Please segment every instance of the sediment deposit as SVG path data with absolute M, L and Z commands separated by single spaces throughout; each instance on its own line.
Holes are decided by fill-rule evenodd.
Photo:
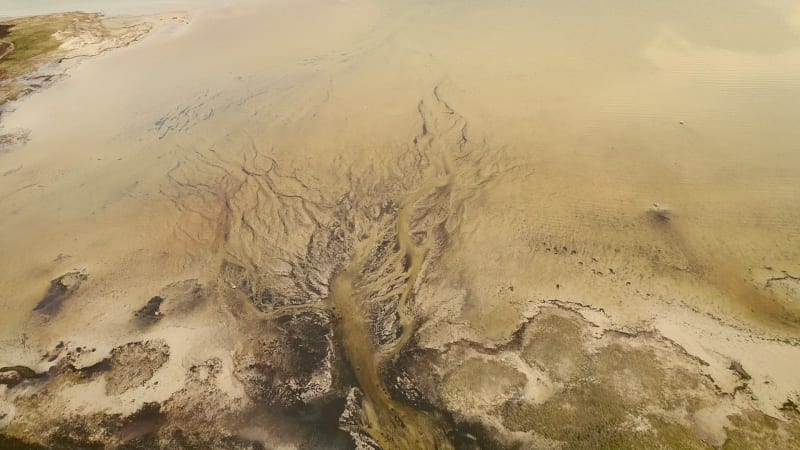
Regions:
M 79 44 L 96 56 L 66 67 L 52 84 L 10 104 L 2 126 L 24 133 L 24 139 L 5 138 L 0 159 L 0 302 L 0 445 L 28 448 L 349 448 L 374 449 L 615 448 L 797 448 L 800 437 L 800 305 L 800 160 L 796 154 L 800 36 L 795 10 L 744 0 L 729 9 L 684 3 L 686 14 L 660 6 L 635 7 L 622 0 L 613 11 L 567 2 L 476 4 L 452 1 L 399 4 L 371 0 L 337 3 L 308 1 L 264 4 L 241 2 L 191 15 L 165 15 L 145 28 L 131 28 L 124 46 Z M 752 37 L 747 41 L 691 18 L 711 17 Z M 74 39 L 57 34 L 60 58 Z M 91 29 L 109 20 L 86 14 Z

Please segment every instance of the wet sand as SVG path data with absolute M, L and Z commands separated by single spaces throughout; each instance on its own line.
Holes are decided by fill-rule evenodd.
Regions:
M 337 3 L 305 1 L 189 8 L 190 22 L 154 28 L 143 40 L 72 65 L 62 80 L 11 105 L 0 126 L 28 137 L 0 156 L 0 367 L 9 367 L 0 390 L 0 432 L 7 439 L 147 448 L 197 445 L 224 448 L 490 448 L 753 447 L 794 448 L 799 437 L 800 299 L 800 130 L 800 9 L 755 1 L 656 4 L 619 0 L 603 6 L 588 2 L 507 2 L 500 5 L 416 1 L 402 5 L 365 0 Z

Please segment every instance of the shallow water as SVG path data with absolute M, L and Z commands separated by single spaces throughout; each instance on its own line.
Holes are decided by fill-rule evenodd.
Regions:
M 310 157 L 325 166 L 334 155 L 348 158 L 401 142 L 415 132 L 416 103 L 438 83 L 469 120 L 471 132 L 496 143 L 539 170 L 541 175 L 527 187 L 507 193 L 523 204 L 550 211 L 547 219 L 536 222 L 540 230 L 574 242 L 622 217 L 636 215 L 657 201 L 683 217 L 684 234 L 706 254 L 721 252 L 734 261 L 753 259 L 754 246 L 790 265 L 797 262 L 798 179 L 800 131 L 793 122 L 800 114 L 800 40 L 797 9 L 791 4 L 743 0 L 717 5 L 713 2 L 634 2 L 622 0 L 601 6 L 593 2 L 506 2 L 491 6 L 470 2 L 415 2 L 401 6 L 386 2 L 278 2 L 264 7 L 244 3 L 198 14 L 191 26 L 157 34 L 139 45 L 82 64 L 65 83 L 22 102 L 5 120 L 7 128 L 34 129 L 29 148 L 4 158 L 3 168 L 26 165 L 50 182 L 78 183 L 86 173 L 118 171 L 108 159 L 139 157 L 166 168 L 191 147 L 243 129 L 280 147 L 281 157 L 298 162 Z M 6 190 L 23 178 L 38 179 L 24 170 L 2 180 Z M 118 178 L 92 196 L 119 189 Z M 41 195 L 71 195 L 49 186 Z M 605 230 L 618 238 L 628 242 L 631 236 Z M 54 141 L 64 147 L 53 153 Z M 127 173 L 131 184 L 139 177 Z
M 0 339 L 13 343 L 36 328 L 30 313 L 51 281 L 69 270 L 87 270 L 91 327 L 78 311 L 42 331 L 42 343 L 66 334 L 124 338 L 111 305 L 130 306 L 178 278 L 216 279 L 220 258 L 231 258 L 270 274 L 286 272 L 283 262 L 306 252 L 309 232 L 327 213 L 328 204 L 345 199 L 367 207 L 385 195 L 404 207 L 396 220 L 408 221 L 406 205 L 428 200 L 413 194 L 453 176 L 453 195 L 436 204 L 459 218 L 446 220 L 447 242 L 436 256 L 421 256 L 406 228 L 399 240 L 417 256 L 405 295 L 409 310 L 404 344 L 437 308 L 417 312 L 409 293 L 424 292 L 429 276 L 470 293 L 451 324 L 470 323 L 472 339 L 509 340 L 531 299 L 564 298 L 611 310 L 621 322 L 637 324 L 653 320 L 653 303 L 680 306 L 789 338 L 800 337 L 800 299 L 792 281 L 800 275 L 800 7 L 794 1 L 513 1 L 320 1 L 231 2 L 223 5 L 194 2 L 0 2 L 0 15 L 12 15 L 78 8 L 128 14 L 187 8 L 193 15 L 191 24 L 160 29 L 139 44 L 84 61 L 56 86 L 22 100 L 2 120 L 7 129 L 32 129 L 29 143 L 0 158 L 0 304 L 6 311 Z M 353 314 L 360 308 L 352 284 L 367 252 L 358 252 L 333 282 L 332 303 Z M 362 362 L 372 372 L 362 377 L 375 407 L 401 410 L 411 424 L 426 419 L 385 395 L 378 367 Z M 372 349 L 361 317 L 339 324 L 352 361 L 363 361 Z M 360 226 L 357 216 L 329 220 L 353 223 L 352 239 L 372 245 L 378 224 Z M 415 148 L 423 159 L 455 151 L 448 163 L 404 163 Z M 280 166 L 280 176 L 251 189 L 247 180 Z M 236 177 L 245 178 L 239 191 L 228 193 Z M 786 273 L 785 290 L 769 287 Z M 286 198 L 305 199 L 297 207 Z

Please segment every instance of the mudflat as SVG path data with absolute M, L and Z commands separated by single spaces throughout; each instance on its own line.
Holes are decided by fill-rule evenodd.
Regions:
M 4 99 L 0 151 L 0 445 L 28 448 L 727 448 L 800 448 L 800 129 L 800 11 L 795 4 L 739 0 L 724 2 L 547 1 L 498 3 L 358 0 L 337 3 L 305 0 L 232 3 L 146 17 L 69 13 L 7 20 L 1 26 L 3 89 L 26 89 Z M 36 46 L 13 37 L 36 25 Z M 45 84 L 28 82 L 55 73 Z

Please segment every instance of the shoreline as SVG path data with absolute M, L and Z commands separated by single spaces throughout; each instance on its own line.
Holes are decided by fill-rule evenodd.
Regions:
M 108 51 L 127 47 L 140 41 L 167 20 L 176 23 L 189 24 L 189 15 L 184 12 L 166 12 L 152 15 L 136 16 L 127 15 L 109 16 L 102 13 L 65 12 L 61 13 L 20 17 L 0 20 L 0 44 L 5 44 L 0 60 L 0 105 L 19 100 L 45 86 L 36 82 L 39 77 L 51 78 L 65 73 L 70 68 L 61 66 L 67 61 L 98 56 Z
M 67 12 L 23 17 L 0 21 L 0 44 L 5 44 L 3 53 L 0 57 L 0 154 L 11 152 L 17 146 L 26 143 L 31 130 L 5 130 L 3 116 L 14 110 L 13 105 L 29 96 L 52 86 L 67 76 L 70 70 L 85 59 L 99 56 L 107 52 L 131 46 L 143 40 L 157 28 L 170 24 L 188 24 L 190 20 L 187 12 L 171 12 L 142 16 L 107 16 L 101 13 Z

